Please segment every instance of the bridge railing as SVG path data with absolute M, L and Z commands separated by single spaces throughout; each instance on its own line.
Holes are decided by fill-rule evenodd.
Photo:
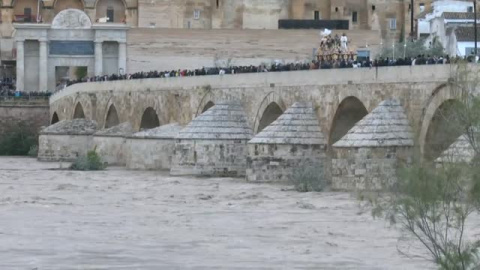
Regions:
M 447 82 L 452 75 L 456 65 L 396 66 L 364 68 L 334 69 L 325 69 L 298 71 L 268 72 L 232 74 L 203 76 L 137 79 L 113 81 L 89 82 L 74 84 L 63 89 L 53 94 L 50 99 L 50 104 L 77 92 L 90 93 L 119 91 L 138 92 L 147 90 L 154 91 L 165 89 L 194 89 L 200 87 L 208 86 L 213 89 L 243 88 L 254 87 L 309 86 L 315 86 L 345 84 L 397 83 L 434 82 Z

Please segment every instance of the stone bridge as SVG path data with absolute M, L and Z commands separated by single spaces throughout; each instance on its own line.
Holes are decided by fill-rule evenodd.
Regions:
M 255 134 L 272 122 L 296 101 L 308 101 L 313 102 L 322 130 L 330 145 L 338 140 L 358 121 L 371 111 L 382 101 L 389 98 L 398 98 L 404 107 L 422 153 L 434 156 L 452 143 L 456 138 L 444 138 L 442 130 L 447 126 L 437 112 L 447 110 L 456 98 L 451 83 L 455 75 L 455 66 L 447 65 L 432 65 L 434 66 L 391 67 L 283 72 L 173 78 L 165 78 L 107 82 L 92 82 L 73 85 L 52 96 L 50 100 L 50 118 L 52 123 L 65 119 L 84 118 L 96 120 L 101 128 L 107 128 L 123 122 L 130 122 L 136 130 L 175 122 L 186 124 L 218 101 L 233 99 L 242 101 L 250 125 Z

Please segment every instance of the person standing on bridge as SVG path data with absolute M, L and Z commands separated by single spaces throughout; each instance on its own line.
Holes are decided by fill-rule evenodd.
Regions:
M 348 47 L 347 46 L 348 42 L 348 38 L 344 32 L 341 38 L 340 37 L 341 47 L 342 51 L 344 52 L 348 51 Z

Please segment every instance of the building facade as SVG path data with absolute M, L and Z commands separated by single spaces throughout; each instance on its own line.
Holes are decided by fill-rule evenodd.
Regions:
M 0 0 L 0 58 L 3 70 L 9 66 L 14 67 L 16 58 L 16 49 L 14 39 L 15 32 L 13 24 L 30 23 L 43 23 L 50 24 L 55 16 L 63 10 L 72 8 L 84 11 L 93 23 L 122 23 L 133 28 L 194 29 L 279 29 L 279 20 L 315 21 L 320 20 L 330 21 L 338 20 L 348 25 L 347 30 L 353 31 L 360 30 L 373 30 L 379 32 L 379 39 L 389 42 L 396 40 L 401 40 L 410 35 L 411 21 L 411 0 L 250 0 Z M 429 9 L 433 0 L 414 0 L 414 12 L 416 16 L 422 12 Z M 4 76 L 0 70 L 0 76 Z

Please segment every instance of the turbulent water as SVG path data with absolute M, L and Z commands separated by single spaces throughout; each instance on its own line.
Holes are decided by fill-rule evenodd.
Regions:
M 433 267 L 426 259 L 417 256 L 425 256 L 423 249 L 414 242 L 403 239 L 400 231 L 391 227 L 383 220 L 372 220 L 368 209 L 361 209 L 354 196 L 344 193 L 297 193 L 284 186 L 249 184 L 237 179 L 180 178 L 157 172 L 138 172 L 115 169 L 99 172 L 76 172 L 52 169 L 67 166 L 56 163 L 42 163 L 26 158 L 0 158 L 0 269 L 240 269 L 428 269 Z

